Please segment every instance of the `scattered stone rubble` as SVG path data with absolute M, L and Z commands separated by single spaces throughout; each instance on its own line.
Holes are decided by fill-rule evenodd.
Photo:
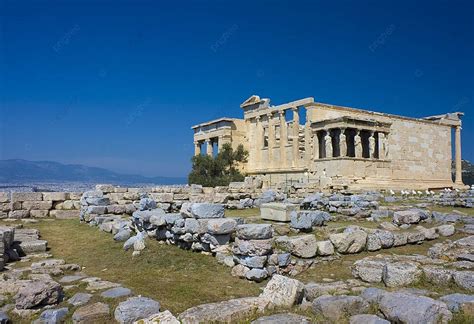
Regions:
M 216 256 L 219 262 L 232 268 L 232 275 L 259 282 L 274 274 L 284 274 L 293 276 L 309 268 L 318 257 L 328 260 L 342 254 L 350 254 L 365 251 L 375 251 L 410 244 L 420 244 L 424 241 L 455 234 L 456 230 L 450 222 L 455 221 L 460 222 L 468 218 L 459 216 L 455 218 L 419 208 L 396 210 L 380 209 L 378 201 L 384 196 L 374 193 L 355 195 L 331 194 L 314 194 L 297 201 L 302 204 L 289 204 L 284 195 L 279 195 L 273 191 L 267 191 L 255 200 L 265 212 L 265 219 L 276 219 L 281 222 L 289 222 L 291 230 L 298 232 L 310 232 L 334 219 L 328 211 L 341 213 L 350 218 L 367 218 L 374 221 L 392 218 L 392 222 L 381 222 L 378 229 L 351 226 L 329 234 L 327 240 L 317 240 L 313 234 L 291 236 L 275 235 L 276 231 L 271 224 L 245 224 L 242 218 L 224 218 L 224 210 L 226 205 L 202 202 L 172 202 L 165 210 L 159 207 L 163 205 L 150 197 L 163 197 L 145 193 L 134 193 L 133 198 L 140 199 L 124 206 L 123 215 L 109 214 L 109 210 L 116 210 L 118 205 L 114 205 L 111 199 L 118 189 L 112 186 L 97 185 L 97 190 L 85 192 L 81 198 L 80 220 L 97 226 L 103 231 L 113 233 L 115 241 L 123 241 L 125 250 L 132 249 L 135 256 L 146 247 L 146 240 L 150 238 L 197 252 L 207 253 Z M 243 238 L 241 228 L 253 228 L 257 237 Z M 409 228 L 421 223 L 431 224 L 434 220 L 444 224 L 428 228 L 420 225 L 415 228 Z M 171 206 L 180 206 L 179 212 L 169 212 Z M 268 235 L 259 236 L 258 231 L 265 228 Z M 278 199 L 283 199 L 284 203 L 275 203 Z M 131 212 L 132 218 L 123 217 Z
M 176 315 L 162 309 L 158 301 L 135 295 L 131 290 L 119 284 L 88 276 L 76 265 L 50 258 L 47 252 L 47 242 L 40 239 L 38 230 L 0 227 L 0 270 L 8 263 L 33 254 L 39 258 L 28 267 L 16 269 L 7 266 L 0 283 L 0 303 L 7 295 L 12 302 L 0 308 L 0 323 L 8 322 L 8 313 L 25 318 L 36 317 L 35 323 L 58 323 L 69 317 L 76 323 L 114 320 L 119 323 L 180 323 L 239 322 L 258 317 L 253 323 L 311 322 L 316 318 L 331 322 L 347 321 L 351 323 L 448 323 L 458 311 L 470 316 L 474 316 L 474 234 L 474 218 L 460 213 L 428 212 L 426 204 L 472 207 L 472 192 L 446 192 L 419 198 L 423 202 L 394 207 L 380 205 L 380 201 L 401 200 L 411 198 L 369 193 L 356 195 L 316 193 L 302 197 L 288 197 L 271 190 L 249 197 L 238 183 L 225 188 L 213 188 L 211 193 L 197 186 L 186 187 L 187 194 L 178 186 L 171 195 L 164 188 L 162 192 L 144 192 L 104 185 L 85 193 L 78 199 L 80 220 L 113 235 L 114 240 L 123 242 L 125 250 L 131 250 L 138 256 L 150 238 L 185 249 L 215 256 L 219 262 L 229 266 L 233 275 L 259 282 L 270 278 L 261 295 L 196 306 Z M 447 239 L 432 246 L 426 255 L 372 255 L 353 262 L 352 273 L 355 279 L 343 280 L 328 279 L 306 284 L 283 275 L 293 276 L 323 261 L 329 262 L 344 255 L 366 251 L 370 252 L 452 236 L 458 232 L 466 236 L 452 240 Z M 256 206 L 284 211 L 288 232 L 283 236 L 276 224 L 246 224 L 243 219 L 225 217 L 223 208 L 244 208 Z M 443 296 L 431 291 L 408 288 L 422 280 L 438 287 L 456 287 L 457 292 Z M 324 225 L 335 219 L 335 212 L 355 221 L 354 225 L 326 230 Z M 64 302 L 64 291 L 77 283 L 85 284 L 83 290 Z M 309 317 L 291 313 L 263 314 L 274 309 L 302 309 Z M 378 223 L 378 228 L 368 228 L 356 225 L 359 218 Z M 28 197 L 15 195 L 15 199 L 24 205 Z M 325 239 L 316 238 L 314 230 L 327 234 Z M 372 288 L 374 284 L 385 285 L 387 290 Z M 112 308 L 108 300 L 122 300 Z M 228 199 L 230 190 L 234 191 L 232 198 Z

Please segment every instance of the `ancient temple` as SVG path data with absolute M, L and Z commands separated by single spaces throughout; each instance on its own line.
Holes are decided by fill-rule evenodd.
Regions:
M 270 187 L 282 187 L 297 183 L 303 183 L 323 189 L 335 188 L 362 189 L 430 189 L 463 186 L 461 174 L 461 118 L 464 114 L 459 112 L 423 118 L 413 118 L 314 102 L 314 98 L 307 98 L 276 106 L 270 105 L 270 100 L 253 95 L 239 106 L 243 109 L 244 119 L 222 118 L 193 126 L 194 134 L 195 154 L 216 154 L 223 143 L 231 143 L 234 148 L 241 144 L 250 152 L 248 162 L 242 166 L 245 174 L 260 177 Z M 452 150 L 453 137 L 454 144 L 456 172 L 454 182 L 451 173 Z

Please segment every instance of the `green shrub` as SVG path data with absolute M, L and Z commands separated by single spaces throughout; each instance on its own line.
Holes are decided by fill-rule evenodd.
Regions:
M 192 170 L 188 177 L 189 184 L 199 184 L 207 187 L 226 186 L 231 182 L 240 181 L 244 181 L 244 175 L 238 170 L 238 164 L 247 162 L 248 152 L 243 147 L 243 145 L 239 145 L 235 152 L 230 144 L 224 144 L 215 158 L 207 155 L 197 155 L 192 158 Z

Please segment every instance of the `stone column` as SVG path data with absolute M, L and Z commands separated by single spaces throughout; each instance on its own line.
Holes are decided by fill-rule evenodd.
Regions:
M 378 143 L 379 155 L 379 159 L 385 159 L 385 134 L 381 132 L 378 132 Z
M 292 144 L 293 148 L 292 161 L 293 166 L 297 167 L 299 164 L 299 121 L 298 108 L 296 107 L 292 107 L 294 108 L 291 108 L 293 112 L 293 140 Z
M 355 157 L 358 158 L 362 158 L 362 144 L 360 134 L 360 130 L 358 129 L 356 129 L 356 134 L 354 137 L 354 145 Z
M 256 155 L 255 168 L 258 168 L 257 169 L 261 167 L 262 154 L 263 142 L 263 136 L 264 136 L 263 132 L 263 128 L 261 119 L 262 117 L 257 115 L 256 120 L 256 136 L 257 138 L 255 142 L 256 148 L 256 152 L 255 157 Z
M 313 137 L 313 159 L 315 160 L 319 159 L 319 141 L 318 137 L 317 132 L 314 132 Z
M 324 138 L 325 142 L 325 146 L 326 158 L 332 158 L 333 156 L 332 138 L 330 132 L 330 130 L 327 130 Z
M 340 131 L 339 140 L 340 152 L 340 156 L 342 157 L 346 157 L 347 155 L 347 145 L 345 132 L 346 130 L 345 128 L 341 128 Z
M 369 158 L 375 158 L 375 142 L 374 131 L 370 131 L 369 144 Z
M 286 111 L 282 110 L 279 112 L 280 122 L 280 159 L 281 167 L 286 167 L 287 165 L 286 151 L 287 141 L 288 132 L 287 131 L 287 126 L 285 116 L 285 112 Z
M 213 157 L 213 147 L 211 139 L 207 139 L 205 140 L 206 146 L 206 151 L 207 155 Z
M 273 167 L 273 149 L 275 145 L 275 130 L 274 125 L 272 121 L 273 115 L 273 113 L 269 113 L 267 114 L 268 124 L 268 163 L 269 167 Z
M 249 152 L 248 165 L 249 171 L 253 171 L 255 167 L 255 157 L 256 153 L 255 148 L 255 137 L 256 127 L 254 123 L 253 123 L 251 119 L 246 119 L 245 122 L 247 125 L 247 134 L 248 138 L 246 140 L 248 141 L 249 145 Z
M 462 185 L 463 184 L 462 175 L 462 166 L 461 145 L 461 127 L 459 124 L 455 129 L 455 183 L 458 184 Z
M 311 160 L 312 154 L 313 156 L 311 149 L 312 148 L 311 141 L 312 140 L 311 135 L 310 119 L 308 114 L 308 110 L 306 110 L 306 114 L 305 131 L 304 130 L 305 138 L 305 161 L 306 167 L 308 166 Z
M 198 141 L 194 141 L 194 155 L 197 156 L 201 154 L 201 149 L 200 142 Z

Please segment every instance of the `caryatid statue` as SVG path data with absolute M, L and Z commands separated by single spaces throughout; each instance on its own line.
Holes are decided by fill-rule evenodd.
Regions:
M 360 134 L 360 130 L 358 130 L 357 129 L 356 134 L 354 137 L 355 157 L 360 158 L 362 157 L 362 144 Z
M 330 131 L 328 130 L 326 133 L 325 138 L 324 136 L 325 142 L 326 158 L 332 157 L 333 155 L 332 139 L 330 135 Z
M 375 143 L 374 132 L 372 132 L 370 133 L 369 142 L 369 157 L 371 158 L 375 158 Z

